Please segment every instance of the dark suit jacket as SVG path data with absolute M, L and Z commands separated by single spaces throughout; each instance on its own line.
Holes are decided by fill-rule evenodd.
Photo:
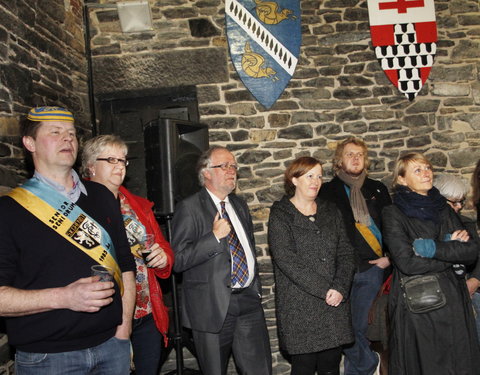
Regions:
M 183 273 L 182 296 L 182 311 L 183 325 L 196 330 L 214 333 L 218 333 L 221 329 L 226 316 L 231 294 L 231 258 L 226 237 L 218 242 L 212 231 L 214 218 L 218 211 L 206 189 L 202 187 L 200 191 L 180 202 L 176 207 L 172 223 L 172 238 L 171 245 L 175 255 L 174 271 Z M 246 233 L 255 257 L 255 247 L 252 220 L 246 203 L 234 194 L 230 194 L 229 199 Z M 261 291 L 256 264 L 255 265 L 255 276 L 250 286 L 260 295 Z
M 335 176 L 331 181 L 322 185 L 319 195 L 322 198 L 335 203 L 341 212 L 344 220 L 346 231 L 351 243 L 355 249 L 358 270 L 362 272 L 371 267 L 367 261 L 377 259 L 378 257 L 355 227 L 355 222 L 349 199 L 345 190 L 344 182 Z M 383 208 L 391 204 L 391 198 L 385 185 L 381 182 L 366 178 L 361 190 L 367 204 L 370 215 L 379 229 L 382 229 L 381 214 Z

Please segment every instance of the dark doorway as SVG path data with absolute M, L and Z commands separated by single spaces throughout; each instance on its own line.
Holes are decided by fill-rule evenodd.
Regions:
M 96 134 L 117 134 L 126 142 L 129 148 L 128 157 L 130 161 L 125 182 L 125 186 L 132 192 L 143 197 L 147 197 L 144 138 L 143 133 L 145 125 L 158 118 L 169 118 L 185 120 L 197 123 L 199 118 L 196 90 L 194 86 L 174 88 L 120 92 L 98 96 L 99 124 Z

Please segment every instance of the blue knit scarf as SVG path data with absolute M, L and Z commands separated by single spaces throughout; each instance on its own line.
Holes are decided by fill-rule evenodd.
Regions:
M 437 188 L 433 187 L 428 191 L 428 195 L 426 196 L 414 192 L 407 187 L 399 184 L 393 196 L 393 202 L 407 217 L 416 218 L 424 220 L 430 220 L 436 223 L 439 223 L 439 213 L 446 205 L 446 199 L 440 193 Z

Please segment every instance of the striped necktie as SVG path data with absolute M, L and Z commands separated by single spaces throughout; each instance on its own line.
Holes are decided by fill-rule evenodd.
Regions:
M 233 262 L 231 278 L 232 287 L 238 283 L 241 287 L 245 286 L 249 276 L 248 266 L 244 249 L 243 248 L 234 229 L 225 207 L 225 201 L 220 201 L 221 208 L 221 212 L 222 218 L 226 219 L 230 225 L 231 229 L 227 237 L 230 252 L 232 256 Z

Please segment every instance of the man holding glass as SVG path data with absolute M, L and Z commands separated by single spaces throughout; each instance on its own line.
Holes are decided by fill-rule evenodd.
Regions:
M 175 254 L 174 270 L 183 273 L 182 296 L 183 325 L 192 329 L 197 356 L 203 374 L 214 375 L 225 375 L 231 351 L 240 374 L 259 375 L 268 375 L 272 373 L 270 344 L 261 302 L 261 289 L 256 260 L 252 220 L 246 203 L 233 193 L 236 186 L 238 166 L 234 156 L 228 149 L 221 147 L 212 147 L 201 156 L 198 163 L 199 180 L 203 188 L 177 205 L 173 219 L 173 236 L 171 244 Z
M 77 157 L 78 145 L 72 113 L 60 107 L 39 107 L 31 109 L 23 126 L 23 145 L 32 157 L 36 173 L 32 178 L 0 199 L 0 315 L 5 316 L 9 341 L 17 350 L 15 359 L 16 375 L 95 374 L 109 374 L 116 375 L 129 373 L 130 353 L 129 335 L 135 295 L 134 272 L 135 267 L 129 248 L 118 205 L 113 196 L 104 186 L 88 181 L 82 181 L 72 168 Z M 101 282 L 99 276 L 91 277 L 91 266 L 101 264 L 112 269 L 114 280 Z

